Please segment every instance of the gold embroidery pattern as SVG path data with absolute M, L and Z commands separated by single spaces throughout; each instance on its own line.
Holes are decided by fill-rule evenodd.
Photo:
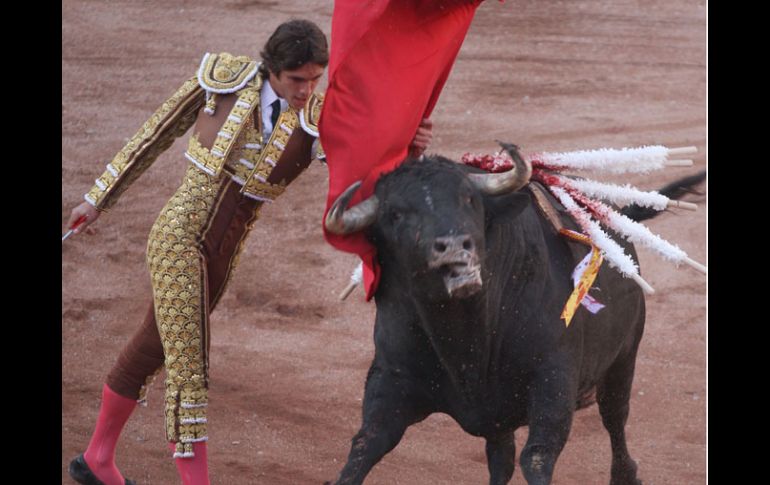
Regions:
M 207 171 L 215 175 L 219 174 L 234 146 L 237 139 L 245 126 L 247 120 L 258 105 L 261 85 L 261 77 L 258 76 L 255 81 L 249 84 L 249 86 L 239 91 L 238 98 L 229 115 L 219 132 L 210 151 L 209 163 L 206 167 Z
M 257 165 L 262 148 L 262 138 L 261 134 L 254 125 L 254 116 L 250 116 L 245 124 L 243 132 L 237 144 L 240 149 L 234 152 L 233 156 L 228 160 L 227 164 L 235 180 L 242 185 L 250 177 L 253 170 Z M 244 164 L 241 160 L 245 160 L 248 165 Z M 254 112 L 259 114 L 259 111 Z
M 307 104 L 302 111 L 304 126 L 308 128 L 304 131 L 308 131 L 312 135 L 318 137 L 318 124 L 323 104 L 324 95 L 319 93 L 314 93 L 308 101 Z
M 213 168 L 216 164 L 212 159 L 213 158 L 208 149 L 202 146 L 198 138 L 198 134 L 193 134 L 188 141 L 188 148 L 185 156 L 196 165 L 203 170 L 211 175 L 215 175 L 215 172 Z
M 204 56 L 199 73 L 199 80 L 203 88 L 210 91 L 221 93 L 226 93 L 233 92 L 243 87 L 244 84 L 256 75 L 258 68 L 258 63 L 246 56 L 234 56 L 225 52 L 226 53 L 214 54 L 209 53 Z
M 167 440 L 177 443 L 177 453 L 183 456 L 192 456 L 192 442 L 206 439 L 206 416 L 208 377 L 208 326 L 205 296 L 205 277 L 204 261 L 199 249 L 199 242 L 216 207 L 217 188 L 222 184 L 191 165 L 187 170 L 183 183 L 165 206 L 152 228 L 148 242 L 147 261 L 151 275 L 157 324 L 165 352 L 166 386 L 165 407 Z
M 286 184 L 283 180 L 278 184 L 271 184 L 266 181 L 275 165 L 281 157 L 291 135 L 299 124 L 298 112 L 290 108 L 280 115 L 269 139 L 264 143 L 260 152 L 254 161 L 255 165 L 241 191 L 261 199 L 274 200 L 285 191 Z
M 253 198 L 264 201 L 273 201 L 285 191 L 287 182 L 283 181 L 279 184 L 272 184 L 265 182 L 261 182 L 257 180 L 251 180 L 248 185 L 243 187 L 242 192 L 254 196 Z
M 299 119 L 296 113 L 290 110 L 281 114 L 270 138 L 267 143 L 263 143 L 262 135 L 255 126 L 253 116 L 250 116 L 237 143 L 240 150 L 234 152 L 227 164 L 234 180 L 243 185 L 241 192 L 254 199 L 272 201 L 285 191 L 286 184 L 271 184 L 266 181 L 273 169 L 274 165 L 280 158 L 291 134 L 298 124 Z
M 139 394 L 137 401 L 140 405 L 146 406 L 147 400 L 147 391 L 163 368 L 163 366 L 161 366 L 157 369 L 145 379 L 145 383 L 140 387 Z
M 84 197 L 99 210 L 106 210 L 112 207 L 121 195 L 155 160 L 158 156 L 173 144 L 174 139 L 182 135 L 194 124 L 198 110 L 204 101 L 205 96 L 196 79 L 192 78 L 183 84 L 181 88 L 158 109 L 114 158 L 109 165 L 116 174 L 109 169 L 100 176 L 97 183 Z

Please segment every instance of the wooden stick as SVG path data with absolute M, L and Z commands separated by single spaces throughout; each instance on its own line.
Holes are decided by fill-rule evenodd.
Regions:
M 641 287 L 646 294 L 651 295 L 655 293 L 655 291 L 640 275 L 636 274 L 632 274 L 630 277 Z
M 677 147 L 668 149 L 668 156 L 678 155 L 691 154 L 697 153 L 697 147 L 693 146 L 688 146 L 686 147 Z
M 688 210 L 696 211 L 698 207 L 696 204 L 688 202 L 675 200 L 669 200 L 666 207 L 676 207 Z
M 687 166 L 685 167 L 693 166 L 693 160 L 685 159 L 675 159 L 673 160 L 668 160 L 664 162 L 665 167 L 666 166 Z
M 339 295 L 339 299 L 340 301 L 344 301 L 349 295 L 358 285 L 358 283 L 356 282 L 351 281 L 346 287 Z
M 704 274 L 707 274 L 707 267 L 687 257 L 684 261 L 686 264 L 699 271 Z

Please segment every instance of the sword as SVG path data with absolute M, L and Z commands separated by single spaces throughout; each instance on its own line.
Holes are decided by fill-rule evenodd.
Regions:
M 69 229 L 62 237 L 62 242 L 64 241 L 73 234 L 74 230 L 87 220 L 87 215 L 83 215 L 78 218 Z

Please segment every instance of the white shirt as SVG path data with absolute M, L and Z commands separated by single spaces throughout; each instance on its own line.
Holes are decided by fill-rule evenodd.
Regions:
M 268 140 L 272 133 L 275 127 L 273 127 L 271 121 L 272 109 L 271 105 L 276 99 L 280 99 L 281 112 L 285 111 L 288 107 L 288 102 L 284 99 L 279 97 L 272 87 L 268 79 L 266 79 L 263 85 L 260 96 L 262 124 L 263 128 L 263 140 Z

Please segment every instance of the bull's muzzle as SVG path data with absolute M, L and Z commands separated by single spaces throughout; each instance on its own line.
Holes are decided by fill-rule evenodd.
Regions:
M 439 237 L 434 240 L 428 263 L 429 268 L 437 269 L 441 272 L 446 289 L 451 298 L 463 298 L 473 295 L 482 288 L 482 282 L 478 255 L 472 239 L 469 235 Z

